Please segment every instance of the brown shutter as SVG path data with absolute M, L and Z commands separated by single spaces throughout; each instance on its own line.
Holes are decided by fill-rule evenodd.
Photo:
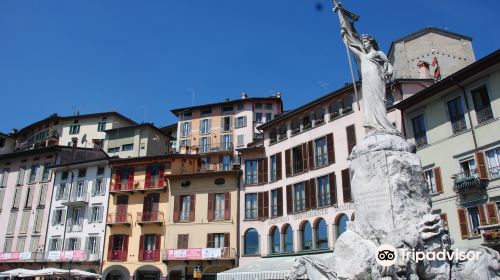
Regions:
M 263 173 L 263 183 L 267 183 L 269 181 L 268 178 L 268 164 L 269 158 L 267 158 L 267 157 L 262 160 L 263 164 L 264 162 Z
M 276 154 L 276 178 L 277 180 L 281 180 L 282 178 L 282 159 L 281 152 L 277 153 L 279 154 Z
M 342 170 L 342 183 L 343 193 L 344 203 L 353 201 L 352 200 L 351 193 L 351 189 L 350 174 L 349 169 L 346 169 Z
M 487 221 L 483 205 L 477 205 L 479 214 L 480 225 L 486 225 L 487 223 Z
M 488 179 L 488 168 L 487 170 L 484 154 L 483 152 L 476 152 L 475 154 L 476 164 L 479 176 L 479 179 L 486 180 Z
M 283 216 L 283 188 L 281 187 L 277 189 L 277 216 Z
M 224 213 L 224 219 L 226 220 L 230 220 L 231 218 L 231 193 L 228 192 L 224 194 L 225 201 L 224 202 L 224 208 L 225 206 Z
M 286 192 L 287 210 L 287 214 L 292 214 L 293 212 L 293 204 L 292 189 L 292 185 L 287 185 L 286 188 Z
M 209 193 L 208 196 L 208 213 L 207 215 L 208 221 L 213 221 L 214 219 L 214 198 L 215 194 L 213 193 Z
M 285 149 L 285 161 L 286 177 L 289 177 L 291 174 L 291 153 L 291 149 L 287 149 L 286 151 Z
M 165 187 L 164 184 L 165 168 L 166 167 L 162 166 L 159 171 L 159 176 L 158 185 L 160 188 L 164 188 Z
M 349 156 L 350 154 L 352 151 L 352 150 L 356 144 L 355 126 L 353 125 L 351 125 L 346 127 L 347 140 L 348 146 L 348 152 Z
M 114 190 L 120 190 L 121 188 L 121 177 L 120 170 L 115 170 L 114 186 Z
M 310 169 L 313 169 L 315 167 L 314 154 L 314 148 L 313 141 L 309 141 L 308 144 L 308 155 L 309 165 Z
M 304 182 L 305 190 L 305 209 L 307 210 L 311 209 L 310 200 L 310 189 L 309 182 L 308 180 Z
M 138 257 L 139 261 L 143 261 L 144 257 L 143 259 L 144 251 L 144 235 L 140 235 L 139 246 L 139 255 Z
M 230 233 L 224 233 L 224 247 L 230 247 Z
M 196 198 L 196 194 L 195 196 L 194 194 L 190 196 L 190 205 L 189 220 L 190 222 L 194 222 L 195 220 L 195 212 Z
M 313 209 L 317 208 L 316 199 L 316 189 L 315 180 L 316 179 L 312 178 L 309 180 L 310 196 L 310 208 Z
M 174 222 L 178 222 L 179 220 L 179 214 L 180 200 L 181 196 L 174 196 L 174 203 L 173 220 Z
M 129 237 L 128 235 L 124 235 L 123 238 L 123 250 L 122 261 L 127 261 L 128 257 L 128 247 Z
M 112 257 L 113 255 L 112 250 L 113 252 L 113 239 L 114 235 L 110 235 L 108 238 L 108 253 L 107 257 L 108 261 L 112 261 Z
M 448 223 L 447 214 L 445 213 L 440 213 L 440 217 L 446 224 L 447 225 Z
M 334 144 L 334 141 L 333 134 L 331 133 L 327 135 L 327 145 L 328 159 L 328 163 L 331 164 L 335 162 Z
M 257 197 L 258 203 L 257 202 L 258 206 L 257 204 L 258 212 L 258 217 L 259 219 L 263 217 L 263 211 L 264 203 L 263 198 L 264 200 L 263 193 L 258 193 L 258 199 Z
M 146 189 L 150 187 L 151 175 L 151 167 L 149 166 L 147 167 L 146 168 L 146 173 L 145 177 L 144 188 Z
M 442 193 L 443 191 L 442 177 L 441 174 L 440 167 L 435 167 L 434 170 L 434 174 L 436 186 L 436 190 L 438 193 Z
M 458 210 L 457 208 L 458 214 L 459 223 L 461 234 L 462 239 L 467 238 L 469 235 L 468 228 L 466 220 L 466 209 L 462 208 L 459 208 Z
M 263 217 L 267 219 L 269 216 L 269 191 L 265 191 L 264 194 L 264 203 L 263 212 L 264 216 Z
M 212 233 L 208 233 L 207 236 L 207 248 L 213 248 L 214 246 L 213 234 Z
M 258 184 L 263 184 L 264 182 L 264 159 L 258 159 L 257 162 L 258 163 L 257 170 Z
M 336 177 L 335 173 L 331 173 L 329 174 L 329 178 L 330 204 L 332 205 L 336 205 L 337 203 L 337 196 L 336 181 Z
M 487 219 L 488 224 L 497 224 L 498 222 L 498 216 L 496 204 L 492 202 L 493 203 L 486 203 L 485 205 L 486 209 L 486 213 Z
M 154 259 L 155 261 L 159 261 L 160 260 L 160 256 L 161 240 L 161 235 L 157 234 L 155 237 L 155 248 Z
M 302 150 L 303 166 L 303 171 L 307 171 L 308 169 L 308 158 L 307 153 L 308 155 L 307 150 L 307 143 L 303 143 L 302 146 Z
M 129 168 L 128 185 L 128 189 L 130 190 L 134 188 L 134 170 L 133 168 Z

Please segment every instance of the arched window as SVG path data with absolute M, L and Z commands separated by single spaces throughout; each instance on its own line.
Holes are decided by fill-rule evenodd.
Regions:
M 324 219 L 319 219 L 316 224 L 316 244 L 317 249 L 324 249 L 328 248 L 328 238 L 327 225 Z
M 337 236 L 339 237 L 342 233 L 346 231 L 347 227 L 347 221 L 349 221 L 349 220 L 347 216 L 348 215 L 342 214 L 341 215 L 337 220 Z
M 279 230 L 277 227 L 274 227 L 274 228 L 271 233 L 271 239 L 272 243 L 271 248 L 271 253 L 279 253 L 280 251 L 280 240 L 281 238 Z
M 302 246 L 301 250 L 309 250 L 313 249 L 312 238 L 312 229 L 311 225 L 308 221 L 304 221 L 301 228 L 302 236 L 301 244 Z
M 253 228 L 249 228 L 246 232 L 244 236 L 244 254 L 247 255 L 258 255 L 259 253 L 259 238 L 258 231 Z
M 284 248 L 286 253 L 294 252 L 293 241 L 293 231 L 291 226 L 289 225 L 285 225 L 287 226 L 283 227 L 282 231 L 285 236 L 284 237 Z

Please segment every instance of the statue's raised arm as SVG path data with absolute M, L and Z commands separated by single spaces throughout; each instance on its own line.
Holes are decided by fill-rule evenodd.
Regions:
M 353 52 L 359 62 L 360 55 L 364 52 L 362 41 L 354 26 L 354 23 L 359 17 L 351 12 L 345 10 L 340 2 L 333 1 L 334 5 L 334 9 L 338 14 L 340 23 L 341 33 L 342 38 L 344 42 L 351 52 Z

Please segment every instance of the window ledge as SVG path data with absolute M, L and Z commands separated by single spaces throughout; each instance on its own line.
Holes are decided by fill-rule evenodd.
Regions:
M 492 119 L 485 120 L 480 123 L 477 124 L 479 125 L 474 126 L 475 129 L 489 124 L 498 120 L 500 118 L 490 118 Z
M 330 118 L 330 122 L 338 119 L 343 117 L 354 113 L 354 110 L 352 110 L 346 113 L 339 114 L 339 115 L 332 118 Z
M 253 254 L 249 255 L 243 254 L 242 257 L 261 257 L 261 254 Z

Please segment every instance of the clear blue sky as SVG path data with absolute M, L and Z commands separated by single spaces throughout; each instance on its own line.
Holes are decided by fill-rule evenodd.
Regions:
M 337 88 L 350 81 L 345 51 L 339 36 L 338 17 L 331 12 L 331 3 L 325 0 L 254 0 L 250 1 L 228 0 L 195 1 L 149 0 L 145 1 L 109 0 L 11 1 L 0 1 L 0 131 L 7 132 L 13 127 L 20 128 L 56 112 L 61 115 L 72 115 L 75 106 L 83 113 L 106 111 L 117 111 L 138 121 L 154 122 L 157 126 L 176 122 L 169 109 L 192 105 L 190 88 L 195 88 L 195 104 L 200 104 L 238 98 L 243 90 L 251 96 L 267 96 L 277 89 L 283 93 L 285 109 L 291 109 Z M 500 0 L 467 1 L 463 0 L 363 1 L 345 0 L 343 5 L 362 16 L 357 31 L 373 34 L 385 52 L 392 41 L 427 26 L 438 27 L 473 37 L 476 58 L 480 58 L 499 48 Z M 326 89 L 319 85 L 320 80 L 329 84 Z

